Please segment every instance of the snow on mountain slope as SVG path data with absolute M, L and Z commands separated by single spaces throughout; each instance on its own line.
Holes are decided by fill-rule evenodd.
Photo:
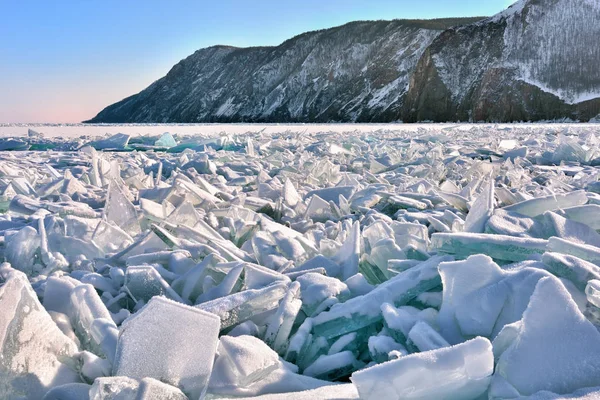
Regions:
M 417 66 L 416 71 L 403 115 L 405 121 L 431 119 L 437 121 L 460 120 L 515 121 L 565 118 L 589 120 L 600 113 L 600 49 L 598 42 L 600 32 L 600 0 L 521 0 L 497 15 L 470 25 L 445 31 L 432 42 Z
M 515 12 L 506 19 L 507 26 L 504 36 L 505 47 L 503 55 L 504 63 L 517 69 L 519 79 L 543 88 L 571 105 L 594 97 L 600 97 L 600 46 L 598 41 L 600 37 L 600 0 L 538 0 L 518 3 Z
M 521 0 L 502 12 L 489 18 L 413 21 L 407 20 L 354 22 L 335 28 L 302 34 L 274 47 L 238 48 L 218 46 L 200 50 L 179 63 L 165 76 L 140 93 L 106 108 L 89 122 L 302 122 L 477 121 L 502 122 L 565 119 L 588 121 L 600 115 L 600 0 Z
M 403 97 L 407 90 L 410 76 L 427 46 L 446 28 L 480 19 L 480 18 L 421 21 L 402 20 L 354 22 L 335 28 L 302 34 L 275 47 L 237 48 L 218 46 L 200 50 L 176 65 L 167 75 L 143 91 L 103 110 L 92 122 L 212 122 L 347 121 L 397 120 Z

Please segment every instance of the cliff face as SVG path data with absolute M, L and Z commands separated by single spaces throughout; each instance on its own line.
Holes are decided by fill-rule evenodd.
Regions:
M 406 122 L 423 120 L 444 121 L 519 121 L 569 118 L 587 121 L 600 113 L 600 47 L 597 42 L 600 35 L 600 2 L 596 0 L 529 0 L 516 3 L 505 11 L 493 17 L 467 26 L 447 30 L 436 38 L 426 51 L 415 69 L 403 112 L 403 118 Z
M 179 63 L 165 76 L 140 93 L 108 107 L 89 122 L 311 122 L 466 121 L 518 121 L 571 118 L 586 121 L 600 114 L 600 0 L 522 0 L 496 16 L 488 18 L 417 21 L 400 20 L 351 23 L 337 28 L 303 34 L 274 47 L 240 48 L 218 46 L 200 50 Z
M 401 107 L 414 68 L 428 45 L 446 28 L 479 20 L 471 18 L 424 21 L 385 21 L 357 22 L 331 29 L 306 33 L 289 40 L 276 47 L 238 48 L 219 46 L 199 50 L 173 67 L 168 74 L 143 91 L 106 108 L 89 122 L 268 122 L 291 121 L 306 122 L 353 121 L 390 121 L 399 119 Z

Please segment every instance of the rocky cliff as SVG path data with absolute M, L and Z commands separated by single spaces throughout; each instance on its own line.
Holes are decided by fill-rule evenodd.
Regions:
M 218 46 L 200 50 L 174 66 L 168 74 L 141 92 L 106 108 L 89 122 L 167 122 L 178 123 L 201 122 L 286 122 L 495 121 L 501 122 L 569 119 L 586 121 L 600 115 L 600 0 L 521 0 L 501 13 L 490 18 L 376 21 L 356 22 L 335 28 L 302 34 L 276 47 L 239 48 Z

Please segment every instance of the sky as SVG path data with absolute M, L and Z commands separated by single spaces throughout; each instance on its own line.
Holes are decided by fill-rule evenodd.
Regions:
M 138 92 L 166 74 L 172 66 L 198 49 L 218 44 L 226 44 L 240 47 L 274 45 L 303 32 L 331 27 L 357 20 L 424 19 L 448 17 L 489 16 L 501 11 L 513 2 L 508 0 L 216 0 L 0 0 L 0 123 L 72 123 L 90 119 L 106 106 Z

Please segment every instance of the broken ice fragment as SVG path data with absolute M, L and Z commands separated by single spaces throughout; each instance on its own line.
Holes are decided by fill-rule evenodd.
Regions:
M 110 351 L 106 354 L 107 348 L 99 341 L 92 334 L 94 321 L 99 319 L 112 322 L 111 315 L 97 293 L 93 286 L 86 284 L 81 284 L 72 289 L 70 297 L 70 303 L 69 316 L 74 330 L 78 337 L 83 348 L 97 355 L 105 357 L 111 357 Z M 116 328 L 113 322 L 112 327 Z
M 546 252 L 542 258 L 542 262 L 546 265 L 548 270 L 558 277 L 564 278 L 570 280 L 579 290 L 584 291 L 588 282 L 593 279 L 600 279 L 600 267 L 586 261 L 573 256 L 558 253 Z
M 27 142 L 18 139 L 10 138 L 0 138 L 0 151 L 21 151 L 28 150 L 30 146 Z
M 318 379 L 333 381 L 349 376 L 354 371 L 361 368 L 363 364 L 357 360 L 352 352 L 348 351 L 343 352 L 331 355 L 322 355 L 312 364 L 303 371 L 305 375 L 314 377 Z
M 547 211 L 553 211 L 566 208 L 584 205 L 589 201 L 584 191 L 575 191 L 565 194 L 557 194 L 528 200 L 509 206 L 503 208 L 503 210 L 517 213 L 531 217 L 535 217 L 542 214 Z
M 124 231 L 131 235 L 135 235 L 140 232 L 140 228 L 137 213 L 132 203 L 131 203 L 117 183 L 113 181 L 110 183 L 107 195 L 105 208 L 104 209 L 104 218 L 108 221 L 112 221 Z
M 294 376 L 283 376 L 282 379 L 289 385 L 287 388 L 281 387 L 281 391 L 276 394 L 269 394 L 253 397 L 243 397 L 247 400 L 313 400 L 317 399 L 322 400 L 358 400 L 359 398 L 354 384 L 332 384 L 324 385 L 315 389 L 308 390 L 307 388 L 301 389 L 299 384 L 292 384 L 301 380 Z M 239 396 L 232 396 L 230 397 L 219 397 L 223 400 L 238 400 Z M 290 383 L 290 378 L 294 379 Z M 308 380 L 303 378 L 303 381 Z M 305 387 L 309 385 L 305 384 Z
M 147 400 L 188 400 L 187 396 L 177 388 L 152 378 L 146 378 L 139 380 L 121 376 L 117 377 L 104 377 L 96 379 L 89 390 L 90 400 L 136 400 L 140 399 Z M 62 398 L 55 400 L 63 400 Z
M 5 263 L 0 266 L 0 282 L 4 281 L 0 289 L 0 345 L 2 362 L 0 362 L 0 392 L 3 398 L 14 398 L 41 399 L 51 387 L 63 384 L 80 382 L 79 376 L 71 367 L 75 365 L 73 358 L 78 350 L 76 344 L 62 333 L 40 303 L 25 274 L 15 270 Z
M 282 194 L 285 204 L 292 208 L 296 206 L 302 199 L 298 193 L 296 189 L 290 179 L 286 179 L 286 180 L 282 189 Z
M 302 306 L 302 302 L 299 298 L 300 292 L 300 282 L 293 282 L 289 287 L 288 291 L 281 301 L 278 309 L 268 321 L 264 341 L 269 345 L 279 354 L 283 355 L 287 349 L 287 343 L 295 321 Z
M 133 240 L 130 235 L 117 226 L 110 223 L 104 220 L 100 220 L 94 231 L 91 239 L 96 246 L 105 253 L 114 253 L 124 249 L 132 244 Z
M 169 148 L 173 147 L 177 145 L 177 143 L 174 138 L 169 132 L 165 132 L 159 139 L 155 141 L 154 146 L 164 148 Z
M 528 305 L 532 294 L 539 280 L 552 275 L 548 271 L 536 268 L 526 268 L 504 271 L 489 257 L 481 254 L 467 258 L 467 260 L 440 264 L 439 269 L 443 283 L 443 300 L 439 314 L 438 321 L 443 337 L 451 344 L 459 343 L 466 338 L 477 336 L 482 336 L 494 338 L 503 327 L 520 319 Z
M 600 266 L 600 248 L 593 246 L 584 244 L 576 243 L 555 237 L 551 237 L 548 242 L 548 246 L 547 247 L 548 251 L 553 252 L 567 254 L 574 256 L 593 263 Z
M 154 267 L 150 266 L 129 266 L 126 271 L 124 286 L 134 301 L 141 301 L 145 303 L 149 301 L 152 297 L 163 295 L 173 300 L 186 303 L 169 285 L 160 275 Z
M 494 200 L 494 180 L 490 177 L 487 181 L 487 183 L 482 192 L 471 207 L 466 219 L 464 229 L 465 232 L 480 233 L 484 232 L 486 222 L 489 219 L 493 212 Z
M 441 281 L 438 271 L 438 266 L 441 262 L 454 260 L 449 256 L 436 256 L 411 269 L 401 273 L 380 285 L 365 295 L 356 297 L 333 307 L 329 310 L 318 315 L 313 319 L 313 332 L 317 335 L 330 339 L 355 331 L 381 320 L 380 308 L 383 303 L 390 303 L 400 307 L 419 295 L 440 285 Z
M 220 298 L 240 291 L 243 286 L 243 277 L 244 269 L 243 265 L 237 264 L 228 271 L 220 283 L 211 287 L 209 290 L 205 289 L 203 293 L 196 299 L 196 304 L 200 304 L 204 302 Z M 210 280 L 213 277 L 207 276 Z
M 90 400 L 89 393 L 91 386 L 87 384 L 83 383 L 71 383 L 53 387 L 46 394 L 41 400 Z
M 581 313 L 562 283 L 554 277 L 548 277 L 539 281 L 521 321 L 517 327 L 516 335 L 510 334 L 514 339 L 499 356 L 493 383 L 490 389 L 490 398 L 496 398 L 495 392 L 504 386 L 510 387 L 519 395 L 531 395 L 541 390 L 545 390 L 560 394 L 567 394 L 583 387 L 591 387 L 600 385 L 600 333 Z M 499 341 L 504 335 L 503 330 L 498 336 Z
M 487 339 L 479 337 L 455 346 L 407 356 L 356 372 L 352 375 L 351 379 L 358 389 L 361 399 L 368 400 L 382 399 L 397 400 L 420 399 L 418 400 L 437 399 L 468 400 L 476 399 L 487 390 L 494 367 L 494 362 L 491 343 Z
M 497 260 L 514 261 L 521 261 L 534 258 L 539 258 L 545 251 L 548 241 L 540 239 L 520 238 L 502 235 L 479 234 L 471 233 L 435 233 L 432 237 L 432 247 L 441 252 L 455 255 L 458 258 L 465 258 L 471 255 L 482 253 L 488 255 Z
M 279 367 L 279 359 L 276 353 L 267 348 L 263 342 L 256 338 L 249 336 L 232 337 L 228 336 L 224 336 L 220 339 L 219 346 L 219 358 L 226 361 L 229 369 L 233 372 L 234 379 L 234 383 L 242 387 L 248 386 L 264 378 Z
M 288 289 L 287 283 L 282 283 L 278 282 L 264 288 L 256 290 L 248 290 L 204 303 L 196 306 L 197 308 L 217 315 L 221 320 L 221 329 L 223 329 L 236 325 L 253 317 L 278 308 L 280 300 L 284 297 Z
M 30 276 L 36 276 L 42 269 L 40 255 L 39 251 L 41 243 L 38 233 L 33 227 L 26 226 L 8 238 L 7 239 L 5 254 L 6 260 L 16 269 L 24 272 Z
M 409 349 L 413 347 L 422 352 L 428 351 L 450 346 L 450 344 L 436 331 L 428 324 L 422 321 L 418 321 L 409 332 L 407 345 Z
M 600 280 L 590 280 L 587 284 L 585 289 L 585 293 L 587 297 L 588 302 L 599 308 L 600 308 Z
M 341 266 L 340 278 L 344 280 L 358 273 L 358 268 L 360 253 L 360 227 L 359 222 L 354 222 L 346 240 L 337 254 L 333 257 L 333 261 L 337 262 Z
M 130 139 L 130 135 L 119 133 L 105 139 L 99 140 L 90 143 L 88 144 L 97 150 L 124 150 L 127 146 Z
M 115 375 L 121 375 L 139 379 L 150 377 L 180 388 L 185 393 L 193 399 L 199 399 L 204 395 L 212 369 L 214 357 L 217 348 L 220 325 L 218 316 L 160 297 L 154 297 L 142 310 L 123 323 L 120 332 L 114 368 Z
M 342 195 L 345 199 L 350 199 L 356 190 L 355 186 L 336 186 L 336 187 L 314 190 L 309 192 L 305 195 L 305 199 L 309 199 L 313 196 L 317 196 L 321 199 L 328 203 L 331 201 L 335 203 L 339 206 L 339 196 Z
M 596 204 L 588 204 L 586 205 L 580 206 L 563 209 L 558 211 L 561 215 L 563 215 L 570 220 L 588 225 L 591 228 L 595 230 L 600 230 L 600 205 Z

